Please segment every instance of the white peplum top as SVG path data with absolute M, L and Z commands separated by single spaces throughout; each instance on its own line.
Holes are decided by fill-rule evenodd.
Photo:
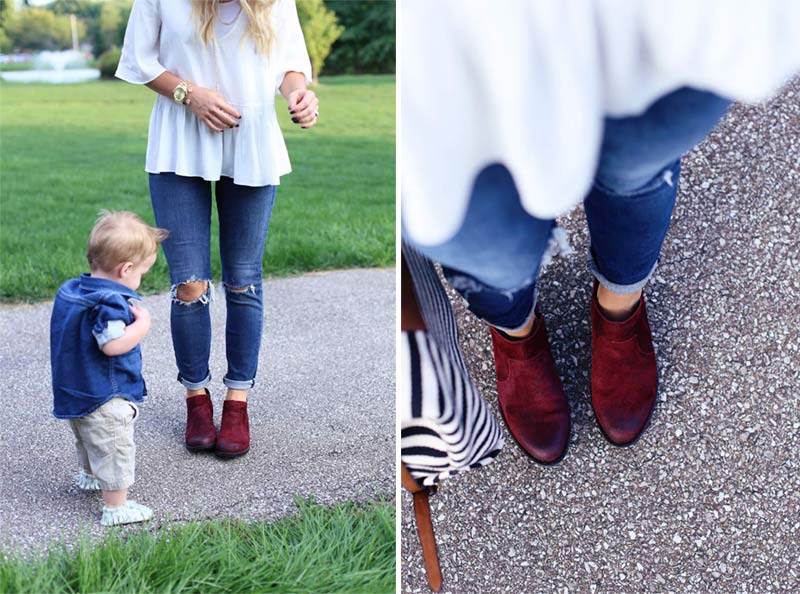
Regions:
M 187 106 L 177 104 L 170 98 L 158 95 L 150 119 L 145 170 L 150 173 L 170 172 L 215 181 L 228 176 L 238 185 L 253 186 L 279 185 L 281 176 L 291 171 L 290 161 L 275 112 L 274 99 L 286 73 L 290 71 L 302 72 L 311 83 L 311 67 L 294 0 L 277 0 L 272 13 L 275 42 L 268 57 L 257 53 L 252 41 L 247 35 L 247 15 L 241 10 L 234 22 L 211 44 L 204 46 L 197 33 L 190 0 L 135 0 L 127 27 L 117 77 L 130 83 L 144 84 L 169 71 L 194 85 L 218 90 L 242 116 L 239 127 L 213 133 Z

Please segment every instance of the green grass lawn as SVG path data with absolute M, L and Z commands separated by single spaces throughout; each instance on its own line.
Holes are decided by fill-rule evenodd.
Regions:
M 104 81 L 73 85 L 31 85 L 0 83 L 0 300 L 5 301 L 30 301 L 52 299 L 60 283 L 86 270 L 85 251 L 86 238 L 100 209 L 135 211 L 153 223 L 144 163 L 149 115 L 155 95 L 149 89 L 116 81 Z M 394 265 L 395 257 L 395 176 L 394 172 L 395 86 L 394 76 L 323 77 L 315 90 L 320 99 L 320 121 L 316 127 L 305 131 L 291 123 L 282 98 L 275 98 L 294 170 L 283 178 L 278 192 L 263 263 L 267 274 L 286 275 L 313 270 Z M 142 293 L 162 292 L 170 288 L 166 265 L 161 255 L 152 272 L 145 277 Z M 215 278 L 219 278 L 218 247 L 216 239 L 212 246 Z
M 164 593 L 224 593 L 279 592 L 283 593 L 328 592 L 395 592 L 395 509 L 391 504 L 377 503 L 364 507 L 349 504 L 328 508 L 299 500 L 300 514 L 274 523 L 249 523 L 229 520 L 192 523 L 154 531 L 140 530 L 132 532 L 112 531 L 101 543 L 92 545 L 86 537 L 73 548 L 62 547 L 32 559 L 0 557 L 0 592 L 9 593 Z

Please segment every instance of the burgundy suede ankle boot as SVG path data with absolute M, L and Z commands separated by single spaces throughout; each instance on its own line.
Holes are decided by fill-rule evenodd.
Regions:
M 213 407 L 209 392 L 206 388 L 205 394 L 193 396 L 186 399 L 187 411 L 187 421 L 185 435 L 185 446 L 190 451 L 200 451 L 213 449 L 217 438 L 213 418 Z
M 544 321 L 537 310 L 535 326 L 528 337 L 518 340 L 511 339 L 490 326 L 497 377 L 498 399 L 504 420 L 512 436 L 524 451 L 536 461 L 543 464 L 551 464 L 559 461 L 566 451 L 570 429 L 570 412 L 567 400 L 551 354 Z
M 622 322 L 610 321 L 601 311 L 597 299 L 597 282 L 595 281 L 591 305 L 592 339 L 591 402 L 598 423 L 604 435 L 612 444 L 620 446 L 630 445 L 642 434 L 648 423 L 655 405 L 657 382 L 656 361 L 643 293 L 632 314 Z
M 247 402 L 228 400 L 224 400 L 223 411 L 219 434 L 217 439 L 215 452 L 219 457 L 230 458 L 242 455 L 248 452 L 250 444 L 249 427 L 249 421 L 247 411 Z

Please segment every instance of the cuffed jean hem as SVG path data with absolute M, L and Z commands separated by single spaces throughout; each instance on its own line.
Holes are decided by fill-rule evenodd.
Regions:
M 510 289 L 500 289 L 484 283 L 469 275 L 444 267 L 443 270 L 448 281 L 461 295 L 466 306 L 478 319 L 491 326 L 505 332 L 515 332 L 525 327 L 533 317 L 538 297 L 538 282 L 533 278 L 518 288 Z
M 632 293 L 641 289 L 647 284 L 654 273 L 658 263 L 656 262 L 644 279 L 630 284 L 618 284 L 611 281 L 599 271 L 590 252 L 587 258 L 587 266 L 592 275 L 596 278 L 599 283 L 612 293 L 624 295 Z
M 538 283 L 534 288 L 531 308 L 529 312 L 522 323 L 516 326 L 510 327 L 495 324 L 484 318 L 480 319 L 499 331 L 506 333 L 511 333 L 520 331 L 528 325 L 534 317 L 538 298 Z
M 191 382 L 182 377 L 179 373 L 177 380 L 185 387 L 190 390 L 199 390 L 204 388 L 210 384 L 211 380 L 211 375 L 209 372 L 204 379 L 199 382 Z
M 255 379 L 249 380 L 234 380 L 224 377 L 223 380 L 223 384 L 228 388 L 238 390 L 248 390 L 252 389 L 255 383 Z

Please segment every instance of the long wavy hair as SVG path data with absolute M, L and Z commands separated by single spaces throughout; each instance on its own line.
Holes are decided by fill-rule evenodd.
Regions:
M 275 38 L 275 34 L 270 16 L 274 5 L 277 0 L 239 0 L 242 10 L 248 19 L 248 27 L 247 34 L 251 37 L 258 52 L 264 55 L 269 55 Z M 192 0 L 192 6 L 198 33 L 203 43 L 207 45 L 215 41 L 214 21 L 218 16 L 218 10 L 219 0 Z

